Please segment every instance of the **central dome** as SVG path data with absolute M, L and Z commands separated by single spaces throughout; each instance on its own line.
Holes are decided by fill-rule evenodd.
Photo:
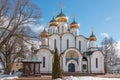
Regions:
M 62 9 L 60 13 L 60 14 L 56 16 L 56 21 L 59 22 L 68 22 L 68 18 L 62 11 Z

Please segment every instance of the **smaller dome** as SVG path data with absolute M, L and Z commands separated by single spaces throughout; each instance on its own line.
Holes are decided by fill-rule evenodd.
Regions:
M 92 34 L 89 39 L 91 41 L 96 41 L 97 40 L 95 35 L 94 35 L 92 31 Z
M 48 37 L 49 36 L 48 32 L 46 32 L 45 28 L 43 32 L 41 32 L 40 37 Z
M 49 26 L 57 26 L 58 25 L 55 19 L 54 20 L 54 16 L 53 19 L 50 21 Z
M 74 18 L 72 23 L 70 24 L 70 28 L 78 28 L 78 30 L 80 26 L 75 20 L 75 18 Z
M 60 13 L 60 14 L 56 16 L 56 21 L 59 22 L 68 22 L 68 18 L 67 17 L 62 11 L 62 9 Z

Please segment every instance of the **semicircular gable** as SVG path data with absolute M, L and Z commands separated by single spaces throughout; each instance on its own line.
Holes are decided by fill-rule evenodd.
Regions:
M 72 36 L 74 39 L 75 36 L 71 33 L 66 33 L 62 34 L 62 37 L 67 36 Z
M 72 54 L 74 56 L 72 57 L 77 57 L 82 56 L 82 52 L 81 54 L 80 51 L 78 49 L 74 48 L 68 48 L 70 49 L 66 49 L 63 54 L 64 56 L 68 56 L 68 57 L 72 55 L 70 53 L 74 53 Z
M 79 36 L 89 40 L 88 38 L 83 35 L 79 35 Z
M 54 34 L 52 35 L 48 38 L 59 37 L 61 36 L 58 34 Z
M 38 50 L 37 55 L 52 55 L 52 53 L 49 49 L 45 48 L 40 48 L 42 49 Z
M 91 56 L 104 56 L 103 52 L 99 51 L 94 51 Z

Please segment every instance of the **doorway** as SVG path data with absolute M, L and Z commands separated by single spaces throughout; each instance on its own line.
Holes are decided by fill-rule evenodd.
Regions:
M 71 62 L 68 66 L 68 72 L 75 72 L 75 65 L 72 63 Z

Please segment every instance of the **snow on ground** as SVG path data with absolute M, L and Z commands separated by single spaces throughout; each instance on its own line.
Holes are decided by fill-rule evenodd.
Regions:
M 71 76 L 65 79 L 66 80 L 120 80 L 120 78 L 104 78 L 92 77 L 88 77 L 90 76 L 86 77 L 75 77 Z
M 18 76 L 12 75 L 7 75 L 3 74 L 5 75 L 0 75 L 0 80 L 13 80 L 18 78 Z
M 5 74 L 1 74 L 0 76 L 0 80 L 13 80 L 18 79 L 19 75 L 20 77 L 22 73 L 20 72 L 15 72 L 15 73 L 11 75 Z

